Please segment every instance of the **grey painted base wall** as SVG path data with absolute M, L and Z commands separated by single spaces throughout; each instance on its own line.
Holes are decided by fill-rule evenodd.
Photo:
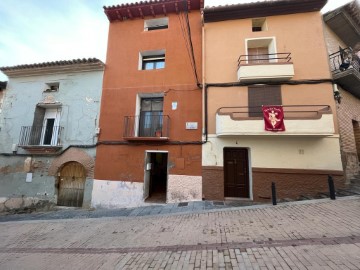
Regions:
M 55 188 L 55 176 L 47 176 L 47 170 L 51 162 L 52 158 L 33 158 L 34 163 L 32 171 L 32 182 L 26 182 L 27 173 L 25 163 L 26 157 L 13 156 L 9 157 L 0 156 L 0 197 L 37 197 L 41 199 L 54 200 Z

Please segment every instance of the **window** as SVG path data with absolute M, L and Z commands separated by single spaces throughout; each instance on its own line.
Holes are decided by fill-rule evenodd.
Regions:
M 162 137 L 163 115 L 163 98 L 141 98 L 139 126 L 139 137 Z
M 50 83 L 46 83 L 45 90 L 44 92 L 55 92 L 59 90 L 59 82 L 52 82 Z
M 158 50 L 154 51 L 148 51 L 142 52 L 140 53 L 139 62 L 139 70 L 148 70 L 161 69 L 165 68 L 165 50 Z
M 256 19 L 252 19 L 252 30 L 253 32 L 266 31 L 267 29 L 266 18 L 254 18 Z
M 162 29 L 167 29 L 168 27 L 168 22 L 169 22 L 168 18 L 161 18 L 157 19 L 145 20 L 144 25 L 144 31 L 150 31 Z
M 143 59 L 142 66 L 142 70 L 143 70 L 161 69 L 165 67 L 165 55 L 155 55 L 153 56 L 144 56 Z
M 58 140 L 60 135 L 61 128 L 59 126 L 60 117 L 61 109 L 60 107 L 54 108 L 45 108 L 40 106 L 36 106 L 33 122 L 33 125 L 30 127 L 25 127 L 29 130 L 25 132 L 26 138 L 21 138 L 21 141 L 27 141 L 27 145 L 38 145 L 57 146 L 59 142 Z
M 262 113 L 261 106 L 264 105 L 282 105 L 281 91 L 281 87 L 279 86 L 249 86 L 248 89 L 248 99 L 249 113 L 249 117 L 262 117 Z
M 274 62 L 278 61 L 277 60 L 273 58 L 277 58 L 273 55 L 276 53 L 275 47 L 275 39 L 273 38 L 259 38 L 255 39 L 250 39 L 246 40 L 247 51 L 248 59 L 248 64 L 253 64 Z

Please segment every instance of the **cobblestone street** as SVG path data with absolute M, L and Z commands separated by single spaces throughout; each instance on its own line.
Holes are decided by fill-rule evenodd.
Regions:
M 334 201 L 327 199 L 321 200 L 286 203 L 276 206 L 255 206 L 240 208 L 234 208 L 141 216 L 66 219 L 11 221 L 0 223 L 0 269 L 217 269 L 360 269 L 360 197 L 345 197 Z

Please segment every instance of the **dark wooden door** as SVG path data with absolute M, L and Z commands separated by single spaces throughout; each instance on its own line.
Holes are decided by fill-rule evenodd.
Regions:
M 80 163 L 74 162 L 69 162 L 61 169 L 60 174 L 59 188 L 58 197 L 58 205 L 65 206 L 81 207 L 83 202 L 84 190 L 86 175 L 85 169 Z
M 224 195 L 226 197 L 230 197 L 249 198 L 249 187 L 248 156 L 248 150 L 243 148 L 224 148 L 224 188 L 225 186 Z

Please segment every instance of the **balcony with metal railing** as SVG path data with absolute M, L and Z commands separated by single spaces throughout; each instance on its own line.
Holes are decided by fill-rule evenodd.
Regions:
M 62 148 L 62 141 L 63 127 L 59 126 L 23 126 L 21 128 L 19 141 L 18 146 L 27 150 L 32 151 L 56 151 Z
M 170 116 L 164 115 L 157 113 L 156 114 L 146 113 L 146 114 L 135 116 L 124 116 L 124 132 L 123 136 L 125 140 L 152 141 L 165 141 L 169 140 Z
M 282 105 L 284 113 L 284 117 L 285 131 L 275 132 L 265 131 L 264 126 L 264 119 L 263 119 L 261 106 L 249 107 L 223 107 L 219 109 L 216 114 L 216 133 L 217 137 L 247 135 L 261 135 L 284 136 L 291 136 L 295 135 L 308 136 L 329 136 L 333 135 L 335 131 L 333 115 L 330 106 L 326 105 Z
M 330 63 L 330 67 L 334 81 L 347 91 L 351 93 L 360 99 L 360 62 L 359 57 L 352 52 L 350 48 L 346 48 L 334 53 L 329 55 Z
M 240 82 L 256 82 L 275 81 L 279 81 L 290 80 L 294 75 L 294 69 L 293 64 L 291 61 L 291 53 L 272 53 L 268 54 L 246 55 L 241 55 L 238 60 L 238 66 L 237 77 Z

